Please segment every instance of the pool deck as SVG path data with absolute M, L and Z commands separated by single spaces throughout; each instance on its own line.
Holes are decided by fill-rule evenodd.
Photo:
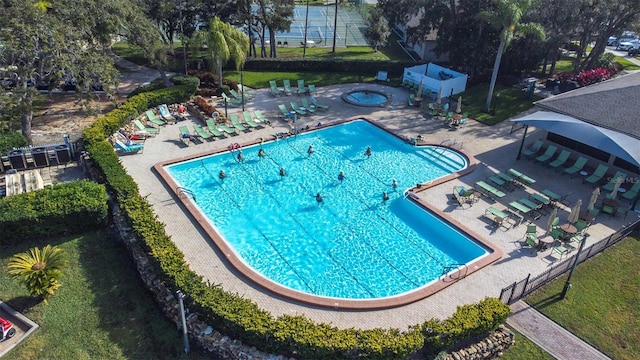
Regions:
M 341 328 L 406 328 L 432 318 L 445 319 L 454 312 L 457 306 L 476 302 L 488 296 L 498 297 L 502 288 L 529 275 L 534 276 L 543 272 L 559 258 L 549 250 L 539 252 L 519 246 L 526 231 L 526 222 L 510 227 L 497 229 L 483 214 L 490 205 L 504 210 L 510 202 L 527 196 L 526 192 L 542 191 L 547 188 L 560 195 L 574 192 L 568 198 L 570 206 L 581 198 L 585 208 L 593 190 L 589 184 L 582 184 L 581 177 L 570 178 L 532 161 L 515 159 L 522 136 L 522 130 L 511 133 L 511 123 L 507 121 L 489 127 L 472 120 L 462 128 L 453 131 L 436 119 L 431 119 L 421 110 L 405 105 L 409 94 L 405 88 L 393 88 L 375 84 L 350 84 L 318 88 L 317 101 L 331 106 L 328 111 L 297 118 L 297 128 L 314 127 L 320 122 L 324 125 L 348 118 L 362 116 L 406 138 L 423 135 L 426 142 L 438 144 L 447 139 L 455 139 L 456 144 L 479 161 L 475 171 L 449 182 L 433 186 L 419 193 L 420 199 L 447 216 L 489 240 L 503 252 L 502 258 L 429 297 L 401 307 L 370 311 L 323 308 L 294 301 L 277 295 L 257 285 L 234 269 L 194 219 L 153 169 L 156 164 L 177 158 L 185 158 L 226 148 L 233 143 L 248 143 L 268 138 L 276 133 L 290 131 L 293 125 L 277 118 L 277 104 L 300 100 L 296 95 L 274 98 L 267 89 L 259 90 L 257 96 L 245 106 L 245 110 L 261 110 L 272 122 L 271 126 L 228 138 L 185 147 L 179 137 L 178 126 L 196 124 L 196 119 L 164 126 L 157 136 L 146 141 L 143 153 L 121 157 L 123 165 L 139 185 L 141 194 L 146 197 L 194 271 L 212 283 L 222 285 L 224 289 L 250 299 L 275 315 L 288 314 L 302 314 L 318 322 L 330 323 Z M 492 172 L 505 171 L 512 167 L 538 180 L 534 185 L 517 189 L 496 202 L 484 197 L 470 207 L 459 208 L 456 200 L 449 198 L 454 185 L 470 188 L 476 181 L 483 180 Z M 344 103 L 340 98 L 344 92 L 360 88 L 377 89 L 393 95 L 392 103 L 385 108 L 359 107 Z M 596 223 L 589 228 L 588 245 L 607 236 L 637 218 L 637 213 L 629 212 L 626 217 L 599 216 Z M 549 216 L 542 216 L 534 222 L 542 233 Z M 565 222 L 570 210 L 568 206 L 561 206 L 558 216 Z M 538 132 L 530 128 L 527 138 L 534 139 Z M 228 106 L 228 113 L 239 111 L 239 107 Z

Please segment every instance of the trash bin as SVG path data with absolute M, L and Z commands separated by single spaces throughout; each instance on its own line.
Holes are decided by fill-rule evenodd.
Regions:
M 35 165 L 36 167 L 49 166 L 49 160 L 46 147 L 37 147 L 39 148 L 34 148 L 31 150 L 31 154 Z
M 26 158 L 25 155 L 24 150 L 18 149 L 14 150 L 9 151 L 7 155 L 9 159 L 12 168 L 15 169 L 23 169 L 27 168 Z

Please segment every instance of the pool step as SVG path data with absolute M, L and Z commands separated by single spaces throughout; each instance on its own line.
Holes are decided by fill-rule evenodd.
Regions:
M 441 148 L 431 148 L 427 150 L 421 150 L 417 151 L 418 154 L 428 160 L 436 164 L 441 164 L 439 165 L 447 170 L 454 171 L 458 171 L 463 168 L 467 165 L 460 157 L 457 153 L 451 154 L 447 149 Z

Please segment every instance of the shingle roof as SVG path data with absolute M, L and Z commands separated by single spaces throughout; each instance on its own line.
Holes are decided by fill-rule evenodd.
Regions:
M 619 76 L 613 79 L 589 86 L 581 88 L 535 102 L 535 105 L 541 108 L 570 116 L 592 124 L 620 132 L 636 138 L 640 139 L 640 72 Z

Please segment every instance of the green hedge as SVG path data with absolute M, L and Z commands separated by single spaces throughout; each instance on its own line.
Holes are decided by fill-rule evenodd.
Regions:
M 340 72 L 370 75 L 378 70 L 385 70 L 392 76 L 402 76 L 405 67 L 416 66 L 416 62 L 400 61 L 352 60 L 337 59 L 335 60 L 292 60 L 270 59 L 266 58 L 264 59 L 247 59 L 244 65 L 244 70 L 257 71 L 271 71 L 294 72 L 306 71 L 315 72 Z
M 0 241 L 5 242 L 19 241 L 27 237 L 44 237 L 78 233 L 91 229 L 105 227 L 108 213 L 107 194 L 104 185 L 84 180 L 80 180 L 67 183 L 56 184 L 39 191 L 24 193 L 0 199 Z
M 217 285 L 208 283 L 190 269 L 182 254 L 165 231 L 165 225 L 158 220 L 149 203 L 139 195 L 137 186 L 121 165 L 115 153 L 99 134 L 106 134 L 104 130 L 115 128 L 125 119 L 135 114 L 134 109 L 145 109 L 155 104 L 161 96 L 156 97 L 152 94 L 140 94 L 130 99 L 133 104 L 125 104 L 85 131 L 85 135 L 92 137 L 87 143 L 94 162 L 102 171 L 108 184 L 114 191 L 123 213 L 150 256 L 150 260 L 161 280 L 172 290 L 181 289 L 187 296 L 188 306 L 204 320 L 226 335 L 267 352 L 308 359 L 399 359 L 419 350 L 424 344 L 423 328 L 417 325 L 406 331 L 395 329 L 374 329 L 368 330 L 340 329 L 328 324 L 316 323 L 302 315 L 284 315 L 277 318 L 251 300 L 226 291 Z M 179 102 L 183 93 L 174 93 L 175 98 L 163 102 Z
M 14 148 L 26 147 L 28 144 L 27 138 L 19 132 L 15 131 L 14 132 L 0 133 L 0 156 L 5 156 L 8 152 Z

